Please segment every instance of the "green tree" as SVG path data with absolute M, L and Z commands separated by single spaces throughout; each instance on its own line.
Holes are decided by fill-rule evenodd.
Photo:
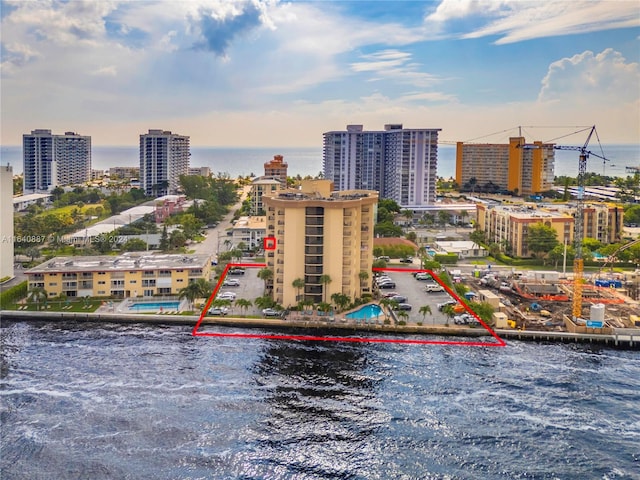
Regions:
M 359 273 L 359 279 L 361 284 L 361 288 L 365 285 L 369 277 L 369 273 L 367 271 L 363 270 L 362 269 Z
M 261 297 L 257 297 L 254 301 L 254 305 L 261 309 L 269 308 L 273 308 L 276 304 L 276 302 L 269 296 L 259 296 Z
M 201 294 L 200 286 L 197 283 L 193 282 L 184 287 L 179 290 L 178 295 L 179 299 L 187 299 L 189 303 L 190 308 L 193 308 L 194 301 L 198 298 L 200 298 Z
M 396 315 L 402 320 L 399 320 L 398 324 L 401 325 L 406 325 L 406 322 L 409 316 L 407 312 L 403 310 L 400 310 L 396 312 Z
M 398 304 L 398 302 L 394 300 L 389 299 L 391 298 L 384 297 L 379 301 L 379 305 L 380 305 L 385 315 L 385 320 L 388 321 L 390 316 L 390 312 L 391 308 Z
M 45 289 L 41 287 L 33 287 L 29 292 L 27 297 L 27 301 L 31 302 L 36 304 L 36 310 L 40 310 L 40 302 L 46 302 L 48 295 Z
M 169 238 L 166 225 L 164 225 L 163 228 L 159 244 L 159 249 L 163 252 L 169 251 L 170 247 Z
M 486 302 L 471 302 L 468 304 L 470 309 L 474 312 L 488 325 L 490 325 L 492 321 L 494 311 L 495 311 L 493 307 L 488 303 Z
M 242 298 L 238 298 L 240 299 L 235 300 L 235 304 L 243 311 L 246 313 L 246 312 L 253 304 L 254 303 L 250 300 Z
M 293 280 L 292 285 L 296 290 L 296 302 L 300 302 L 301 298 L 301 292 L 303 288 L 304 290 L 305 284 L 304 279 L 302 278 L 297 278 Z
M 264 282 L 264 288 L 266 292 L 268 288 L 272 279 L 273 279 L 273 271 L 266 267 L 261 269 L 260 270 L 257 275 L 259 279 L 263 280 Z
M 38 259 L 41 255 L 40 250 L 36 247 L 30 247 L 26 249 L 25 254 L 30 257 L 32 263 L 37 257 Z
M 530 226 L 529 225 L 527 238 L 528 240 L 528 249 L 537 257 L 543 257 L 548 252 L 552 250 L 558 243 L 556 231 L 553 228 L 542 223 L 538 223 Z
M 332 282 L 330 275 L 326 274 L 324 274 L 319 277 L 320 283 L 324 284 L 323 285 L 323 296 L 325 303 L 327 299 L 327 289 L 328 285 Z
M 342 311 L 351 303 L 351 302 L 350 298 L 346 295 L 342 293 L 338 292 L 331 294 L 331 299 L 341 312 Z
M 419 312 L 423 317 L 423 323 L 425 319 L 427 314 L 432 315 L 432 311 L 430 306 L 429 305 L 425 305 L 420 307 Z
M 139 238 L 133 238 L 126 241 L 124 245 L 122 246 L 122 250 L 131 252 L 132 251 L 145 251 L 147 248 L 147 243 L 143 240 Z
M 451 217 L 451 213 L 445 210 L 440 210 L 438 213 L 438 218 L 440 225 L 444 228 L 442 229 L 446 230 L 446 226 L 449 222 L 450 224 Z

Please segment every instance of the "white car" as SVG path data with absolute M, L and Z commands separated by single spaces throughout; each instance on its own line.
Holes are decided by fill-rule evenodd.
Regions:
M 266 317 L 271 317 L 280 316 L 281 314 L 282 313 L 278 310 L 271 308 L 266 308 L 262 310 L 262 314 Z
M 208 310 L 209 315 L 219 316 L 223 316 L 228 314 L 229 310 L 227 307 L 213 307 Z
M 240 284 L 239 280 L 235 279 L 225 279 L 223 282 L 223 286 L 227 286 L 234 287 L 240 286 Z
M 425 291 L 428 292 L 441 292 L 445 291 L 444 287 L 442 287 L 442 285 L 435 283 L 437 284 L 430 284 L 425 287 Z
M 233 292 L 224 292 L 217 295 L 217 298 L 220 299 L 232 300 L 232 301 L 236 299 L 236 294 Z

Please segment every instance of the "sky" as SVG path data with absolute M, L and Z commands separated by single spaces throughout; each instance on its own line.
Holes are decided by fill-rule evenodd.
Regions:
M 441 141 L 503 142 L 523 128 L 527 140 L 552 141 L 595 124 L 601 143 L 640 143 L 640 3 L 636 0 L 555 0 L 327 1 L 225 0 L 141 1 L 137 0 L 1 1 L 0 145 L 21 145 L 22 134 L 37 128 L 91 135 L 93 145 L 136 145 L 140 134 L 150 129 L 163 129 L 190 136 L 192 146 L 321 147 L 323 131 L 344 130 L 348 124 L 362 124 L 367 130 L 378 130 L 388 123 L 401 123 L 407 128 L 439 128 Z M 567 139 L 566 143 L 583 144 L 585 133 Z

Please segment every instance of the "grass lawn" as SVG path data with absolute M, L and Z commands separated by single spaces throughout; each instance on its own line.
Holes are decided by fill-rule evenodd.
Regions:
M 56 208 L 50 210 L 46 210 L 40 215 L 45 215 L 50 214 L 62 216 L 66 215 L 70 215 L 76 209 L 80 210 L 80 212 L 84 214 L 89 208 L 103 207 L 102 203 L 95 204 L 87 204 L 80 208 L 75 205 L 69 205 L 64 207 Z

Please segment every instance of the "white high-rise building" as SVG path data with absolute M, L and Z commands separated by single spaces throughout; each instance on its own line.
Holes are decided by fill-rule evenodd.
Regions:
M 190 137 L 172 133 L 171 131 L 155 130 L 150 129 L 148 134 L 140 134 L 140 179 L 141 187 L 147 195 L 160 196 L 177 193 L 180 175 L 189 175 Z
M 73 132 L 67 132 L 63 135 L 52 134 L 51 130 L 45 129 L 37 129 L 28 134 L 23 134 L 23 151 L 24 193 L 32 193 L 49 191 L 58 186 L 63 186 L 81 184 L 91 180 L 91 137 L 77 134 Z
M 437 140 L 439 129 L 404 129 L 402 124 L 387 124 L 382 131 L 365 131 L 362 125 L 348 125 L 346 131 L 332 131 L 324 134 L 324 176 L 334 182 L 336 190 L 366 189 L 379 191 L 381 198 L 393 199 L 405 208 L 435 203 L 437 172 Z
M 14 276 L 14 240 L 13 207 L 13 173 L 11 165 L 0 166 L 0 279 Z

